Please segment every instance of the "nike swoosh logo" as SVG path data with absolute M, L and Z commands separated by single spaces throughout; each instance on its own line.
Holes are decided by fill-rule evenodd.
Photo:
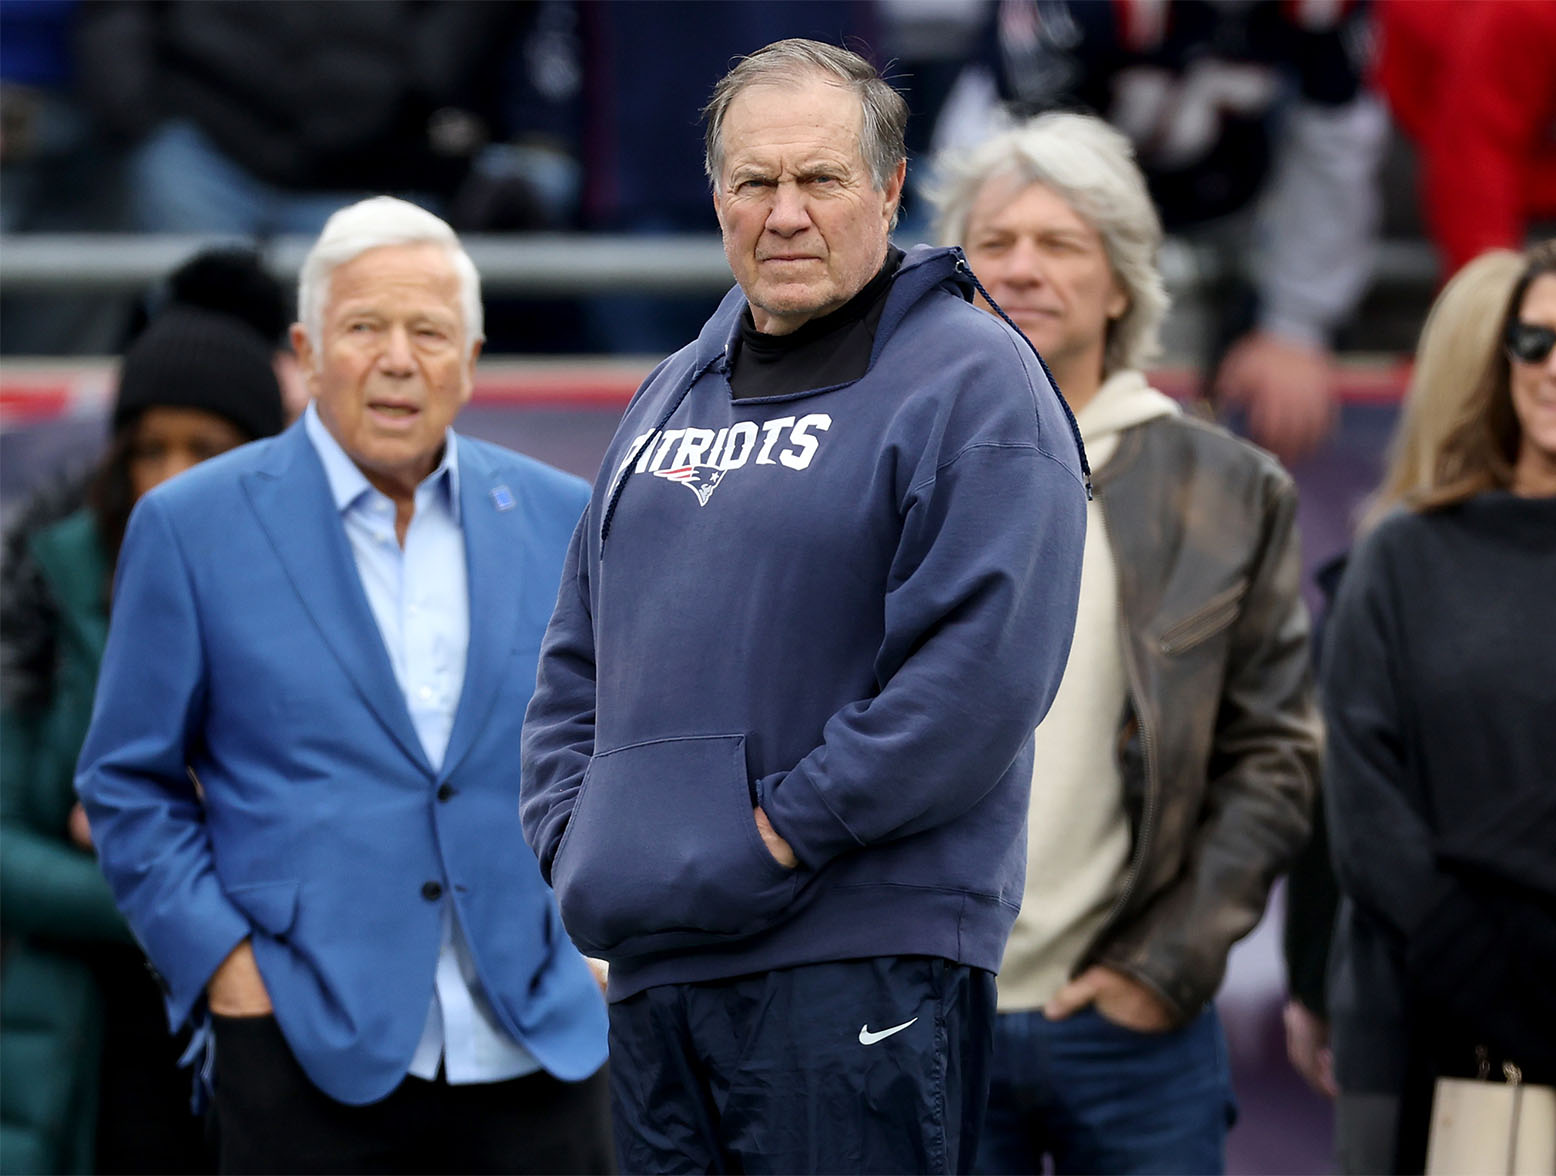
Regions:
M 870 1031 L 867 1024 L 862 1026 L 858 1038 L 861 1045 L 872 1045 L 907 1028 L 916 1022 L 918 1018 L 916 1017 L 911 1020 L 895 1026 L 874 1032 Z

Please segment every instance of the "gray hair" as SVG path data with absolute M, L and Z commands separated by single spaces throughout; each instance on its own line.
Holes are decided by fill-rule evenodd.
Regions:
M 1128 309 L 1108 327 L 1103 368 L 1105 378 L 1119 371 L 1142 368 L 1160 353 L 1160 327 L 1171 303 L 1157 263 L 1164 232 L 1128 138 L 1098 117 L 1071 113 L 1045 113 L 1011 127 L 965 151 L 949 154 L 935 162 L 939 181 L 930 196 L 937 209 L 936 234 L 941 244 L 960 244 L 965 241 L 970 213 L 983 189 L 992 180 L 1004 178 L 1045 185 L 1063 199 L 1098 232 L 1115 278 L 1128 299 Z
M 907 103 L 866 59 L 846 49 L 800 37 L 775 42 L 740 60 L 715 86 L 711 99 L 701 112 L 705 122 L 705 173 L 716 190 L 723 162 L 722 126 L 728 109 L 733 100 L 750 85 L 782 83 L 791 85 L 818 76 L 851 89 L 860 101 L 862 115 L 860 149 L 877 191 L 885 189 L 899 163 L 906 158 L 905 130 L 909 112 Z
M 323 318 L 332 274 L 338 267 L 375 248 L 394 245 L 431 244 L 441 246 L 449 256 L 458 279 L 459 297 L 468 353 L 485 337 L 479 274 L 452 228 L 444 220 L 416 205 L 390 196 L 375 196 L 333 212 L 304 261 L 299 275 L 298 316 L 316 350 L 322 346 Z

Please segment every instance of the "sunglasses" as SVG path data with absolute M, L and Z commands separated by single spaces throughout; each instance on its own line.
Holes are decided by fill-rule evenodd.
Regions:
M 1505 339 L 1506 349 L 1512 358 L 1522 363 L 1533 364 L 1543 363 L 1556 345 L 1556 329 L 1515 320 L 1509 327 Z

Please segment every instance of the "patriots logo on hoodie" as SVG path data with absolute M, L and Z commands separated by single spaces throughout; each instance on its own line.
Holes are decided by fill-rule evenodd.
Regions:
M 653 475 L 687 486 L 697 496 L 700 506 L 706 506 L 707 502 L 727 471 L 722 468 L 710 465 L 693 465 L 666 470 L 655 470 Z
M 634 438 L 618 468 L 612 495 L 630 473 L 647 473 L 685 486 L 695 494 L 700 506 L 705 506 L 728 472 L 747 467 L 778 467 L 799 472 L 809 468 L 819 449 L 822 437 L 833 424 L 830 414 L 814 413 L 800 417 L 784 416 L 762 422 L 740 421 L 715 429 L 692 426 L 650 430 Z

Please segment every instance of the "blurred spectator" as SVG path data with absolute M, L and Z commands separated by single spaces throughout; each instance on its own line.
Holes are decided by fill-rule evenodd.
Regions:
M 1556 657 L 1550 586 L 1556 582 L 1556 240 L 1535 247 L 1508 297 L 1493 282 L 1473 314 L 1497 324 L 1494 336 L 1434 313 L 1427 332 L 1457 328 L 1479 336 L 1479 352 L 1452 357 L 1475 373 L 1459 412 L 1437 448 L 1429 482 L 1358 544 L 1339 588 L 1322 657 L 1323 702 L 1329 730 L 1326 777 L 1332 851 L 1343 899 L 1333 952 L 1329 1005 L 1341 1102 L 1337 1129 L 1341 1168 L 1348 1172 L 1413 1172 L 1423 1167 L 1433 1082 L 1438 1077 L 1501 1076 L 1510 1063 L 1532 1084 L 1556 1081 L 1556 810 L 1553 667 Z
M 561 229 L 576 226 L 583 181 L 580 142 L 583 113 L 583 48 L 577 0 L 525 0 L 519 30 L 501 67 L 495 117 L 502 134 L 474 157 L 471 172 L 459 190 L 448 214 L 456 230 L 478 232 L 512 232 Z
M 1421 190 L 1427 224 L 1447 273 L 1452 273 L 1486 249 L 1522 247 L 1530 221 L 1556 219 L 1556 6 L 1544 0 L 1378 0 L 1377 13 L 1380 41 L 1377 81 L 1397 122 L 1419 148 Z
M 511 151 L 483 157 L 484 148 L 516 135 L 508 83 L 525 31 L 547 5 L 482 3 L 477 0 L 318 0 L 305 4 L 266 0 L 214 4 L 192 0 L 87 0 L 83 14 L 80 61 L 87 95 L 104 123 L 134 145 L 129 162 L 134 221 L 145 231 L 230 232 L 259 235 L 317 232 L 330 212 L 359 193 L 394 190 L 450 214 L 456 211 L 481 222 L 463 227 L 533 228 L 555 218 L 556 177 L 527 182 L 525 154 Z
M 0 1093 L 0 1169 L 9 1172 L 206 1172 L 214 1169 L 201 1124 L 190 1111 L 190 1080 L 176 1071 L 180 1045 L 168 1035 L 160 995 L 92 857 L 91 834 L 71 786 L 74 766 L 89 720 L 105 638 L 112 573 L 130 509 L 145 491 L 195 463 L 282 427 L 281 403 L 268 343 L 244 323 L 212 311 L 178 305 L 157 316 L 126 352 L 121 369 L 108 452 L 88 480 L 34 501 L 6 540 L 0 635 L 4 658 L 3 742 L 0 749 L 0 923 L 6 940 L 0 1020 L 5 1043 Z
M 580 219 L 584 180 L 581 140 L 584 111 L 584 54 L 581 4 L 576 0 L 538 0 L 533 6 L 503 74 L 501 123 L 509 128 L 507 140 L 489 145 L 474 159 L 471 174 L 449 210 L 449 222 L 460 231 L 491 232 L 577 229 Z M 586 351 L 583 309 L 579 300 L 489 292 L 485 308 L 486 353 Z
M 75 0 L 7 0 L 0 8 L 0 217 L 0 232 L 112 229 L 118 226 L 117 195 L 103 145 L 92 122 L 73 101 L 77 76 L 71 44 L 78 10 Z
M 202 307 L 240 319 L 255 329 L 273 349 L 276 375 L 281 387 L 287 423 L 302 414 L 310 397 L 288 336 L 295 317 L 292 294 L 266 269 L 258 253 L 249 247 L 217 247 L 198 253 L 172 273 L 165 282 L 153 288 L 136 308 L 130 326 L 132 338 L 168 304 Z
M 1427 318 L 1381 484 L 1366 503 L 1358 532 L 1364 536 L 1387 515 L 1432 489 L 1446 440 L 1462 420 L 1485 357 L 1497 349 L 1501 322 L 1485 308 L 1505 304 L 1525 264 L 1518 253 L 1498 249 L 1467 265 L 1445 288 Z M 1339 896 L 1330 855 L 1321 793 L 1310 840 L 1294 864 L 1288 880 L 1284 945 L 1290 996 L 1284 1014 L 1289 1060 L 1315 1090 L 1331 1098 L 1338 1094 L 1329 1039 L 1326 979 Z M 1347 562 L 1343 555 L 1320 568 L 1316 575 L 1325 600 L 1332 603 Z M 1360 1112 L 1348 1096 L 1341 1116 L 1348 1124 L 1366 1118 L 1365 1106 L 1376 1098 L 1363 1092 Z M 1322 649 L 1322 617 L 1315 631 L 1315 649 Z
M 1001 965 L 990 1104 L 977 1170 L 987 1172 L 1091 1172 L 1221 1172 L 1233 1105 L 1226 1045 L 1213 1001 L 1233 945 L 1259 922 L 1271 884 L 1304 839 L 1321 744 L 1299 577 L 1295 485 L 1270 456 L 1183 412 L 1144 377 L 1168 301 L 1156 265 L 1163 232 L 1126 137 L 1096 117 L 1049 112 L 938 164 L 944 185 L 940 240 L 963 244 L 972 270 L 1043 355 L 1073 408 L 1095 471 L 1074 640 L 1058 696 L 1037 731 L 1024 900 Z
M 637 0 L 600 0 L 583 6 L 587 86 L 585 227 L 602 232 L 644 234 L 718 231 L 703 167 L 703 140 L 696 115 L 735 58 L 787 37 L 801 37 L 863 49 L 874 43 L 874 9 L 864 0 L 794 0 L 784 3 L 706 3 L 690 0 L 642 3 Z M 664 356 L 695 336 L 718 303 L 718 294 L 687 297 L 607 296 L 590 300 L 590 345 L 596 351 Z
M 1246 407 L 1248 429 L 1255 439 L 1289 461 L 1326 437 L 1336 416 L 1331 351 L 1335 331 L 1367 285 L 1379 202 L 1375 174 L 1385 139 L 1386 118 L 1362 84 L 1365 20 L 1359 6 L 1316 0 L 1280 3 L 1275 0 L 1128 0 L 1107 4 L 1065 0 L 1000 0 L 991 19 L 987 60 L 1008 113 L 1020 116 L 1047 109 L 1078 107 L 1101 113 L 1132 139 L 1168 231 L 1214 245 L 1232 280 L 1221 293 L 1210 386 L 1219 403 Z
M 120 156 L 76 98 L 78 75 L 72 47 L 79 7 L 74 0 L 6 0 L 0 7 L 0 233 L 119 231 L 126 225 Z M 5 325 L 0 345 L 7 354 L 82 351 L 112 352 L 127 308 L 122 299 L 37 293 L 23 296 L 7 295 L 0 310 Z
M 890 65 L 886 77 L 908 102 L 910 113 L 904 140 L 909 154 L 908 175 L 901 216 L 892 236 L 903 245 L 933 239 L 933 207 L 924 188 L 936 122 L 968 59 L 976 53 L 986 19 L 987 0 L 877 0 L 881 25 L 881 55 Z

